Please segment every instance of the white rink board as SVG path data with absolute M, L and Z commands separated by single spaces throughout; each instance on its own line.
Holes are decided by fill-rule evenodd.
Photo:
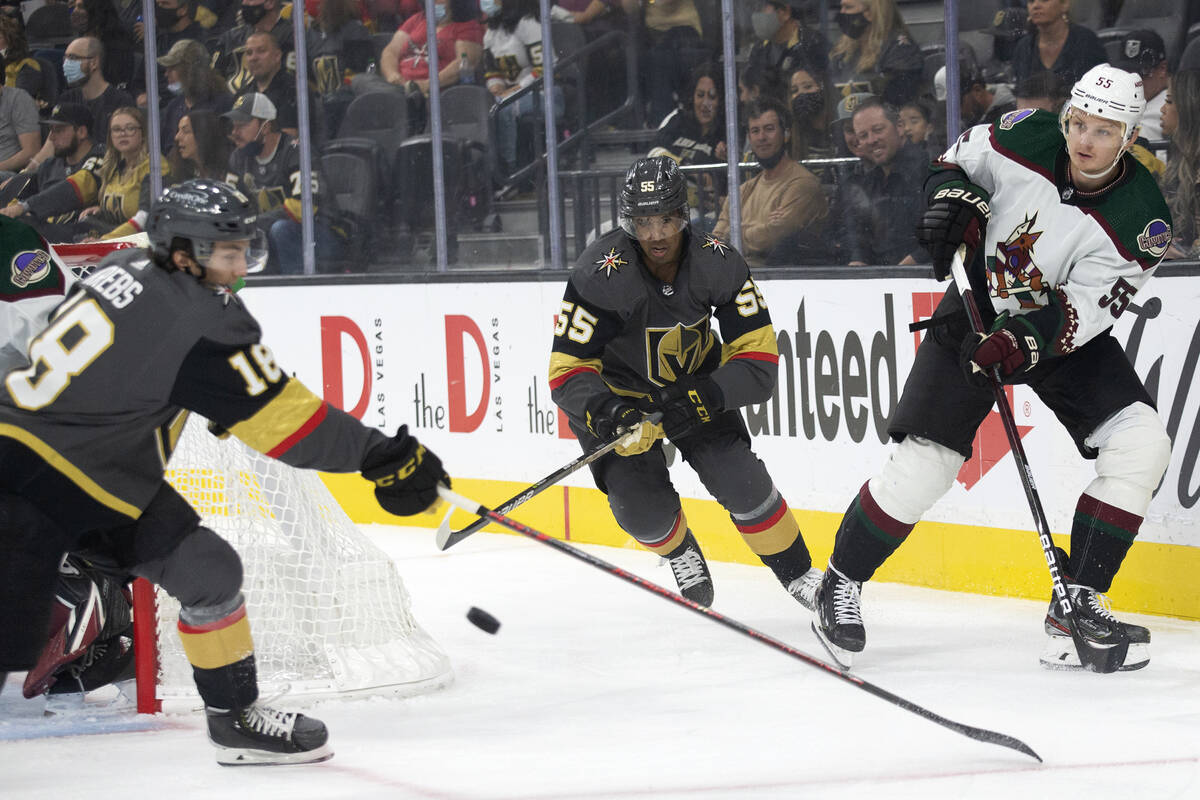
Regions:
M 242 292 L 283 367 L 330 400 L 389 434 L 404 423 L 437 451 L 454 476 L 532 482 L 579 454 L 575 442 L 560 435 L 561 419 L 551 401 L 546 376 L 553 321 L 565 284 L 559 282 L 250 287 Z M 769 280 L 761 282 L 781 344 L 780 386 L 776 401 L 747 411 L 757 450 L 793 508 L 841 512 L 866 478 L 883 465 L 889 450 L 881 440 L 915 353 L 915 336 L 906 330 L 917 310 L 930 308 L 944 286 L 917 279 Z M 1200 547 L 1200 523 L 1197 516 L 1200 389 L 1196 376 L 1200 338 L 1195 309 L 1200 307 L 1200 279 L 1157 277 L 1136 299 L 1154 318 L 1126 312 L 1114 329 L 1121 342 L 1137 341 L 1135 369 L 1148 384 L 1176 441 L 1171 463 L 1139 537 L 1146 541 Z M 1077 495 L 1094 474 L 1052 415 L 1026 387 L 1014 387 L 1017 425 L 1030 428 L 1023 440 L 1054 532 L 1068 530 Z M 1029 512 L 1009 456 L 984 471 L 977 454 L 946 497 L 927 515 L 934 520 L 1002 528 L 1028 528 Z M 994 411 L 981 451 L 994 458 L 1008 451 Z M 683 496 L 708 497 L 687 466 L 677 465 L 672 474 Z M 582 470 L 566 483 L 591 487 L 590 475 Z

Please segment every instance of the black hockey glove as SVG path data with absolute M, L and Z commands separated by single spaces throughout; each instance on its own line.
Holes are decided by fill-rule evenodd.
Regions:
M 372 454 L 368 463 L 364 463 L 361 474 L 375 484 L 375 495 L 381 507 L 390 513 L 400 516 L 409 516 L 424 512 L 435 513 L 440 501 L 437 492 L 437 483 L 444 483 L 448 488 L 451 483 L 438 457 L 407 433 L 407 425 L 402 425 L 387 447 Z
M 685 375 L 672 384 L 655 390 L 641 405 L 642 411 L 649 413 L 660 412 L 663 416 L 661 424 L 667 437 L 674 441 L 691 433 L 698 427 L 711 422 L 724 406 L 724 397 L 720 388 L 710 377 Z
M 935 278 L 943 281 L 949 276 L 952 257 L 960 244 L 967 244 L 967 250 L 963 265 L 969 265 L 983 237 L 990 215 L 989 194 L 980 187 L 962 180 L 955 180 L 941 184 L 934 192 L 923 215 L 916 228 L 917 239 L 930 252 Z
M 632 428 L 640 424 L 643 415 L 636 407 L 632 400 L 607 392 L 602 392 L 589 400 L 585 408 L 585 421 L 588 431 L 599 440 L 606 442 L 621 428 Z
M 998 368 L 1002 382 L 1009 383 L 1014 376 L 1031 368 L 1039 362 L 1040 344 L 1035 330 L 1019 316 L 1011 317 L 1006 313 L 998 317 L 992 333 L 985 335 L 972 332 L 965 337 L 960 348 L 960 364 L 968 382 L 978 387 L 988 387 L 988 374 L 993 366 Z

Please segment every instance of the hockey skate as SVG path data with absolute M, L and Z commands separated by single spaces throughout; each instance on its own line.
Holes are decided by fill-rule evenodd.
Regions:
M 809 611 L 816 611 L 816 596 L 822 581 L 823 573 L 815 567 L 811 567 L 806 573 L 793 581 L 786 587 L 788 592 Z
M 861 652 L 865 646 L 865 632 L 860 607 L 861 583 L 848 578 L 829 563 L 815 597 L 816 609 L 812 629 L 833 660 L 844 669 L 851 669 L 854 653 Z
M 310 763 L 328 760 L 334 755 L 327 742 L 329 735 L 324 724 L 319 720 L 296 713 L 278 711 L 257 702 L 243 709 L 233 710 L 206 708 L 209 739 L 217 750 L 217 762 L 223 765 L 276 765 Z
M 1067 591 L 1080 633 L 1084 638 L 1101 646 L 1115 646 L 1124 639 L 1129 643 L 1125 659 L 1117 671 L 1130 671 L 1145 667 L 1149 661 L 1150 631 L 1145 627 L 1120 622 L 1112 613 L 1107 596 L 1085 586 L 1067 583 Z M 1040 659 L 1042 667 L 1059 670 L 1083 670 L 1066 620 L 1055 601 L 1051 601 L 1044 625 L 1048 640 Z
M 714 594 L 710 572 L 702 552 L 690 529 L 680 545 L 665 558 L 671 567 L 681 595 L 689 600 L 706 607 L 711 606 Z

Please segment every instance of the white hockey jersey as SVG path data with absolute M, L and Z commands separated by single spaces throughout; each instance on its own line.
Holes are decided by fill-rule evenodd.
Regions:
M 983 246 L 991 301 L 997 313 L 1025 314 L 1042 335 L 1045 356 L 1067 354 L 1112 326 L 1160 262 L 1171 240 L 1171 217 L 1160 190 L 1149 172 L 1128 154 L 1123 155 L 1121 175 L 1112 187 L 1093 197 L 1082 195 L 1066 179 L 1067 151 L 1056 114 L 1024 109 L 1006 113 L 995 124 L 970 128 L 947 150 L 935 167 L 962 169 L 973 183 L 990 192 L 992 213 Z

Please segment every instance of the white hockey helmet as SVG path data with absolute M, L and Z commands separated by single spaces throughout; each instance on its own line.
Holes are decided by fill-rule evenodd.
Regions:
M 1132 142 L 1136 136 L 1146 104 L 1142 80 L 1139 75 L 1119 69 L 1107 64 L 1100 64 L 1091 69 L 1073 86 L 1070 97 L 1063 107 L 1060 117 L 1063 134 L 1067 136 L 1067 124 L 1072 108 L 1123 125 L 1123 138 L 1126 145 Z

